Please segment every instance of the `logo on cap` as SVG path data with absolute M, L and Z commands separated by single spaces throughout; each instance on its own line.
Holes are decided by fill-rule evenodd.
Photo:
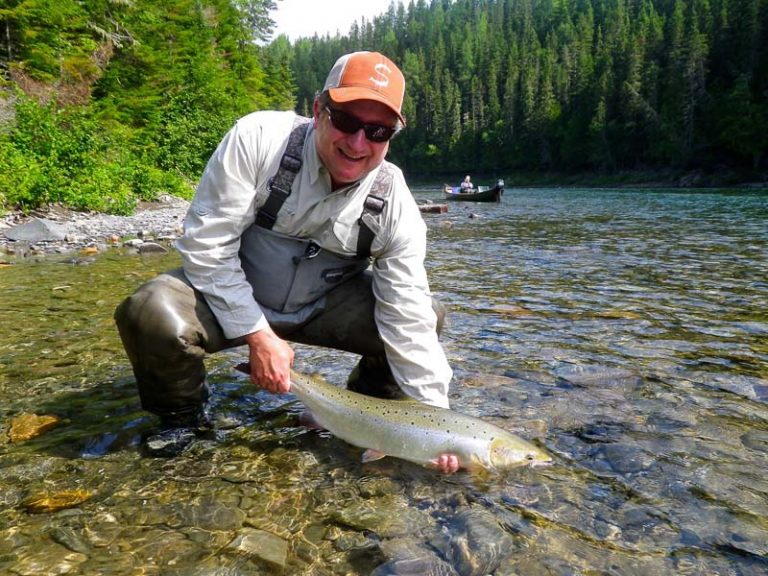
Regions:
M 381 88 L 386 88 L 389 84 L 389 79 L 388 75 L 392 72 L 390 68 L 384 63 L 378 63 L 374 68 L 375 72 L 376 72 L 380 75 L 381 79 L 374 78 L 373 76 L 369 77 L 370 81 Z
M 405 124 L 405 119 L 402 113 L 402 105 L 404 96 L 405 82 L 402 72 L 398 69 L 397 65 L 382 54 L 375 52 L 360 51 L 342 56 L 337 60 L 326 79 L 324 90 L 328 90 L 331 98 L 335 102 L 339 103 L 366 99 L 381 102 L 395 112 L 402 123 Z

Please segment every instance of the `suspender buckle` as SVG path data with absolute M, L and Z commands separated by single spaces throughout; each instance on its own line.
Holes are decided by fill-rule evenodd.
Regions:
M 286 190 L 277 185 L 275 177 L 270 177 L 267 183 L 267 189 L 271 195 L 271 193 L 275 192 L 282 196 L 283 200 L 290 195 L 290 190 Z
M 298 173 L 302 165 L 302 161 L 301 157 L 297 157 L 287 153 L 282 156 L 280 164 L 280 168 L 288 170 L 295 173 Z
M 364 208 L 369 211 L 376 214 L 381 214 L 383 211 L 387 203 L 386 199 L 369 193 L 364 203 Z

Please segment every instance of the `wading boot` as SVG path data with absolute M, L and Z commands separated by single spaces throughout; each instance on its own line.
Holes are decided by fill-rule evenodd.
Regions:
M 213 427 L 209 411 L 208 402 L 192 412 L 181 414 L 164 415 L 160 417 L 160 424 L 157 430 L 149 432 L 143 439 L 143 449 L 146 455 L 154 457 L 173 457 L 182 453 L 199 437 L 203 436 L 212 431 Z
M 387 399 L 405 399 L 409 398 L 398 385 L 395 380 L 385 356 L 363 356 L 349 376 L 347 382 L 347 389 L 369 396 Z

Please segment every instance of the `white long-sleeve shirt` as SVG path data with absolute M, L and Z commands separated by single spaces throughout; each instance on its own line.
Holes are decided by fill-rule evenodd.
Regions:
M 293 112 L 257 112 L 240 119 L 224 138 L 208 162 L 185 220 L 184 234 L 176 243 L 187 276 L 195 288 L 202 292 L 227 338 L 236 338 L 265 328 L 268 323 L 247 281 L 239 260 L 240 236 L 254 222 L 256 213 L 268 197 L 267 182 L 276 173 L 296 116 Z M 381 223 L 371 247 L 375 319 L 395 379 L 406 394 L 427 404 L 448 407 L 447 394 L 452 372 L 436 333 L 436 323 L 424 263 L 426 251 L 426 226 L 400 170 L 393 166 L 395 176 Z M 322 248 L 338 254 L 356 255 L 360 213 L 379 169 L 374 170 L 357 183 L 332 191 L 330 176 L 319 158 L 314 141 L 314 131 L 310 126 L 303 150 L 303 164 L 292 186 L 292 192 L 279 212 L 273 230 L 295 237 L 310 238 Z

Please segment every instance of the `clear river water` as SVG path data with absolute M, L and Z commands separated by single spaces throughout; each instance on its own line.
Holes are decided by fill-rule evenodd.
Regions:
M 57 256 L 0 269 L 0 573 L 24 575 L 85 574 L 168 575 L 522 575 L 768 575 L 768 191 L 549 189 L 508 189 L 500 204 L 451 203 L 446 214 L 423 214 L 429 228 L 428 272 L 432 289 L 450 309 L 442 340 L 455 374 L 451 395 L 453 408 L 490 421 L 546 447 L 555 457 L 551 467 L 515 469 L 503 475 L 441 474 L 393 458 L 362 464 L 359 449 L 299 424 L 300 404 L 293 396 L 274 396 L 255 389 L 233 367 L 246 357 L 242 349 L 211 356 L 209 365 L 216 429 L 177 458 L 145 457 L 140 440 L 157 422 L 140 408 L 131 371 L 112 322 L 113 307 L 142 282 L 180 262 L 175 254 L 137 256 L 115 249 L 97 256 Z M 296 345 L 297 367 L 341 386 L 356 360 L 352 355 Z M 10 426 L 24 414 L 55 417 L 55 425 L 32 439 L 10 442 Z M 413 190 L 419 201 L 443 202 L 436 188 Z

